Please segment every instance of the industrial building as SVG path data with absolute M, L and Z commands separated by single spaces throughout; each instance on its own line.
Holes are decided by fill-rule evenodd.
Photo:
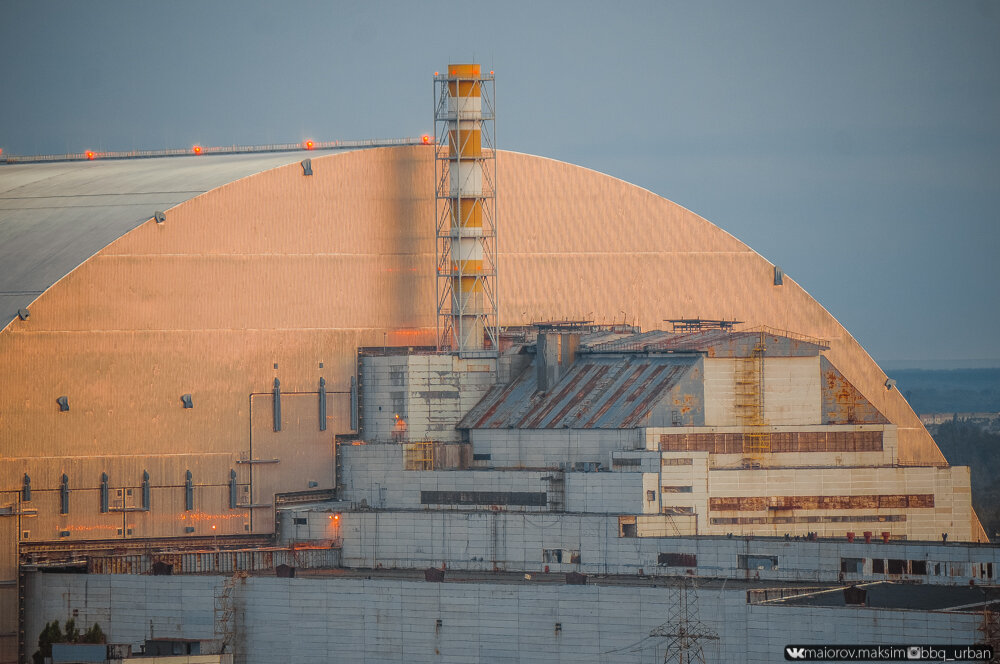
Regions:
M 495 148 L 492 74 L 469 64 L 435 74 L 435 134 L 396 145 L 319 143 L 254 151 L 198 149 L 194 154 L 125 159 L 87 154 L 81 159 L 0 163 L 0 371 L 0 663 L 24 661 L 48 620 L 100 623 L 112 641 L 135 646 L 161 637 L 204 641 L 240 662 L 309 661 L 336 651 L 347 661 L 538 661 L 571 653 L 586 661 L 662 661 L 671 637 L 678 595 L 698 593 L 706 642 L 725 660 L 772 661 L 784 645 L 849 624 L 861 640 L 992 640 L 988 593 L 999 559 L 972 510 L 968 468 L 950 466 L 894 384 L 841 325 L 782 270 L 721 229 L 649 191 L 577 166 Z M 829 605 L 807 599 L 848 586 L 907 581 L 906 600 Z

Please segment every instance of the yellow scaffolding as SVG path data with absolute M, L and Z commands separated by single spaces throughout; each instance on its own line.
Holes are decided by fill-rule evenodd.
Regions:
M 404 453 L 404 466 L 405 470 L 434 470 L 434 441 L 421 441 L 410 443 L 405 446 Z
M 743 452 L 752 464 L 758 465 L 762 456 L 771 452 L 771 431 L 764 414 L 764 360 L 766 352 L 766 342 L 765 333 L 762 329 L 749 355 L 736 358 L 735 375 L 735 406 L 737 419 L 743 428 Z

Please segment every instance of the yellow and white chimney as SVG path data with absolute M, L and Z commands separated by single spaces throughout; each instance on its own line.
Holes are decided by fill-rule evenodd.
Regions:
M 492 144 L 493 109 L 492 100 L 492 74 L 483 77 L 479 64 L 452 64 L 443 77 L 439 73 L 434 79 L 441 84 L 435 111 L 438 141 L 436 146 L 438 217 L 438 281 L 439 345 L 464 355 L 495 355 L 497 321 L 495 253 L 496 247 L 494 174 L 495 154 Z

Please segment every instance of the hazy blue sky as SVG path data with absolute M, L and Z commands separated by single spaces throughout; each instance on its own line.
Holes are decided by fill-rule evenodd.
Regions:
M 880 362 L 985 359 L 1000 367 L 1000 0 L 769 2 L 272 2 L 59 2 L 0 0 L 0 149 L 15 154 L 214 145 L 411 136 L 431 130 L 432 73 L 452 61 L 477 60 L 497 72 L 498 146 L 577 163 L 646 187 L 708 218 L 784 268 L 834 314 Z

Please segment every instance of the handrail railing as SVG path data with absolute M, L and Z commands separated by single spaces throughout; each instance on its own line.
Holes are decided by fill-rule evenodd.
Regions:
M 118 151 L 87 151 L 83 152 L 47 155 L 0 155 L 0 164 L 38 163 L 72 161 L 88 161 L 112 159 L 134 159 L 164 157 L 244 154 L 297 151 L 307 152 L 321 150 L 354 149 L 428 144 L 423 137 L 405 138 L 348 140 L 332 141 L 305 141 L 297 143 L 287 143 L 255 145 L 209 146 L 195 146 L 191 148 L 177 149 Z

